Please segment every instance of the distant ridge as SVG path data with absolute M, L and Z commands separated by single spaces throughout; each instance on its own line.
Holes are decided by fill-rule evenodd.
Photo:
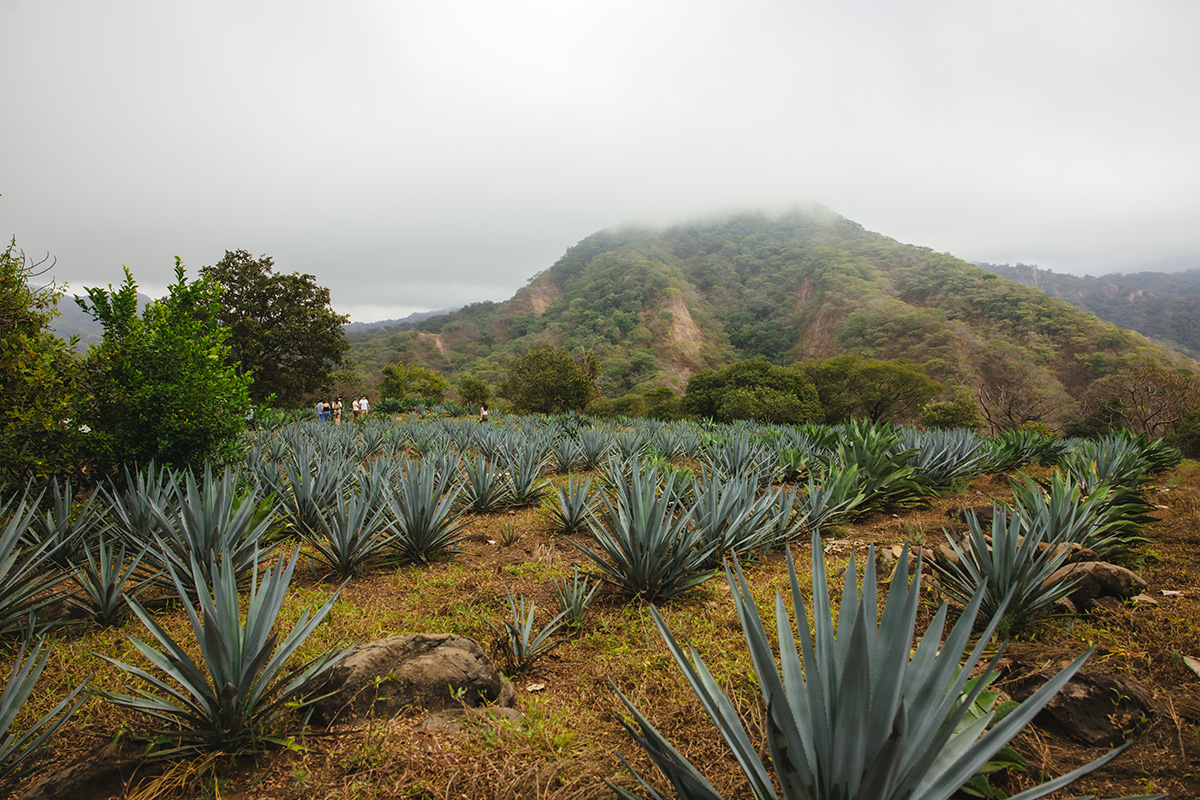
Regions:
M 433 317 L 449 314 L 457 311 L 461 307 L 454 307 L 425 312 L 416 312 L 400 319 L 391 319 L 369 322 L 352 322 L 347 324 L 344 329 L 347 334 L 390 330 L 399 328 L 403 326 L 410 326 Z
M 1170 345 L 1193 358 L 1200 358 L 1200 267 L 1177 272 L 1148 271 L 1125 274 L 1115 273 L 1098 277 L 1061 274 L 1032 265 L 1001 265 L 978 263 L 983 268 L 1024 285 L 1035 287 L 1052 297 L 1060 298 L 1113 324 L 1134 330 Z

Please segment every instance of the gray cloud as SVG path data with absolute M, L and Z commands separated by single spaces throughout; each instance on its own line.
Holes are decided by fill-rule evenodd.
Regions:
M 175 254 L 195 269 L 236 248 L 274 255 L 279 269 L 312 273 L 332 290 L 335 306 L 363 320 L 507 296 L 589 232 L 627 222 L 672 223 L 730 208 L 779 209 L 815 201 L 884 234 L 970 259 L 1033 263 L 1063 271 L 1092 272 L 1200 264 L 1199 108 L 1193 99 L 1200 54 L 1189 39 L 1200 23 L 1200 7 L 1189 1 L 968 4 L 949 2 L 626 1 L 264 2 L 166 3 L 9 0 L 1 10 L 0 88 L 7 123 L 0 128 L 0 231 L 31 253 L 51 252 L 73 289 L 119 281 L 124 263 L 151 293 L 168 283 Z

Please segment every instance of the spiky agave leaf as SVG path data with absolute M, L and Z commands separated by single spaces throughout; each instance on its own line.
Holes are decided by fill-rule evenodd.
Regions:
M 1037 618 L 1048 614 L 1054 602 L 1070 592 L 1076 579 L 1048 583 L 1048 579 L 1065 563 L 1071 552 L 1067 547 L 1038 547 L 1044 542 L 1051 545 L 1059 544 L 1062 540 L 1048 540 L 1044 529 L 1038 524 L 1028 528 L 1016 514 L 1010 520 L 1003 506 L 995 505 L 990 537 L 985 537 L 979 519 L 973 514 L 967 514 L 968 534 L 962 545 L 949 536 L 949 542 L 958 557 L 958 562 L 945 562 L 940 569 L 944 589 L 948 596 L 963 602 L 977 594 L 982 596 L 982 612 L 990 616 L 1004 613 L 1012 630 L 1017 630 Z
M 344 578 L 361 576 L 365 563 L 374 555 L 390 546 L 393 535 L 390 530 L 386 495 L 366 493 L 356 496 L 339 495 L 333 508 L 326 510 L 319 519 L 320 534 L 305 533 L 301 536 L 315 551 L 317 559 L 328 566 L 338 575 Z
M 23 536 L 37 514 L 37 499 L 28 504 L 25 497 L 11 499 L 0 506 L 0 519 L 6 520 L 0 534 L 0 635 L 5 635 L 21 630 L 26 624 L 28 619 L 42 608 L 61 599 L 61 594 L 54 588 L 62 578 L 50 560 L 54 542 L 46 540 L 27 548 L 22 545 Z
M 568 473 L 566 485 L 553 487 L 550 496 L 541 508 L 542 515 L 549 520 L 557 532 L 563 534 L 571 534 L 581 529 L 586 523 L 589 515 L 596 505 L 597 498 L 592 491 L 592 481 L 590 477 L 581 477 Z
M 282 558 L 260 578 L 255 568 L 243 617 L 238 590 L 238 576 L 232 564 L 221 562 L 210 563 L 212 593 L 199 592 L 199 612 L 193 606 L 192 582 L 204 581 L 204 571 L 193 559 L 188 579 L 167 566 L 201 651 L 199 664 L 136 600 L 129 600 L 132 610 L 159 643 L 158 648 L 130 636 L 130 641 L 156 672 L 103 656 L 111 663 L 146 683 L 150 688 L 137 690 L 137 694 L 103 693 L 110 701 L 171 724 L 165 734 L 176 735 L 184 746 L 233 749 L 253 745 L 267 738 L 307 684 L 339 661 L 350 649 L 331 648 L 296 667 L 285 670 L 286 664 L 333 606 L 337 592 L 314 613 L 304 611 L 291 631 L 281 639 L 274 629 L 299 553 L 298 549 L 288 558 Z
M 87 548 L 81 561 L 73 567 L 71 577 L 82 594 L 82 599 L 73 597 L 69 599 L 73 604 L 87 611 L 99 625 L 116 625 L 128 614 L 128 607 L 125 601 L 126 596 L 134 597 L 156 579 L 158 573 L 140 574 L 138 569 L 147 552 L 145 545 L 129 560 L 126 542 L 119 542 L 115 547 L 101 535 L 93 546 Z
M 31 651 L 27 653 L 31 639 L 27 637 L 22 643 L 9 677 L 0 695 L 0 790 L 5 789 L 30 770 L 25 761 L 37 752 L 55 732 L 65 724 L 87 699 L 89 695 L 84 693 L 87 681 L 83 682 L 22 733 L 11 732 L 10 728 L 22 707 L 31 695 L 50 655 L 49 651 L 42 653 L 46 638 L 37 638 Z
M 440 474 L 433 462 L 410 462 L 401 473 L 389 496 L 395 535 L 394 544 L 402 557 L 413 562 L 428 563 L 439 558 L 454 547 L 468 521 L 453 509 L 459 489 L 453 485 L 452 475 Z
M 976 593 L 943 641 L 948 608 L 944 602 L 915 649 L 911 650 L 919 604 L 921 563 L 907 588 L 894 582 L 881 616 L 878 611 L 874 552 L 869 554 L 860 591 L 856 581 L 847 579 L 835 625 L 820 540 L 813 537 L 813 630 L 790 555 L 788 562 L 794 618 L 800 622 L 794 630 L 783 595 L 776 596 L 776 635 L 780 645 L 777 656 L 739 564 L 725 569 L 767 711 L 767 744 L 775 780 L 787 800 L 946 800 L 1017 734 L 1083 664 L 1090 652 L 1083 655 L 995 724 L 989 711 L 962 725 L 999 660 L 1003 649 L 983 668 L 983 678 L 967 685 L 997 622 L 993 619 L 974 648 L 967 649 L 983 592 Z M 759 800 L 774 800 L 777 796 L 771 774 L 735 709 L 695 649 L 681 647 L 656 609 L 651 611 L 666 644 L 747 777 L 750 794 Z M 683 798 L 714 800 L 720 795 L 618 691 L 635 722 L 625 725 Z M 1032 800 L 1054 791 L 1115 757 L 1124 746 L 1081 768 L 1020 794 L 1012 800 Z M 856 574 L 852 556 L 846 575 Z M 623 798 L 636 796 L 618 789 Z
M 667 599 L 701 584 L 713 575 L 704 565 L 714 545 L 701 546 L 698 534 L 687 525 L 690 512 L 680 502 L 676 485 L 677 473 L 669 471 L 660 485 L 658 469 L 644 468 L 634 461 L 627 464 L 629 480 L 600 495 L 600 505 L 588 522 L 593 539 L 600 549 L 600 553 L 573 542 L 601 570 L 601 578 L 627 596 L 646 600 Z
M 545 626 L 535 631 L 535 603 L 531 600 L 526 607 L 526 599 L 523 595 L 516 602 L 509 590 L 508 597 L 511 618 L 502 620 L 502 626 L 498 628 L 486 619 L 485 623 L 495 633 L 510 671 L 515 674 L 525 672 L 539 659 L 566 640 L 553 641 L 552 637 L 558 632 L 568 612 L 562 611 Z

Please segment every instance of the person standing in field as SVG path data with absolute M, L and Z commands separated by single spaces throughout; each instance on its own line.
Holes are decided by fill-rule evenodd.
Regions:
M 366 395 L 363 395 L 359 402 L 360 408 L 360 412 L 364 417 L 369 411 L 369 403 L 368 399 Z
M 335 425 L 340 425 L 342 420 L 343 406 L 342 397 L 337 397 L 332 407 L 333 420 Z
M 481 404 L 480 416 L 479 420 L 482 424 L 482 422 L 487 422 L 489 417 L 489 408 L 486 402 Z
M 355 398 L 352 402 L 352 422 L 357 421 L 360 415 L 360 403 L 359 399 Z

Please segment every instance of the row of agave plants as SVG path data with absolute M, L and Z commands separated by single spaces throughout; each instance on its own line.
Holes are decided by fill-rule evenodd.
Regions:
M 7 495 L 0 510 L 0 631 L 25 635 L 8 685 L 0 700 L 0 780 L 15 777 L 26 760 L 83 700 L 83 686 L 20 737 L 7 731 L 45 663 L 43 610 L 62 599 L 83 607 L 97 624 L 113 624 L 132 611 L 158 643 L 133 642 L 155 671 L 117 664 L 150 687 L 135 694 L 104 693 L 110 700 L 166 721 L 183 744 L 226 747 L 258 739 L 276 723 L 311 679 L 336 662 L 342 651 L 331 650 L 296 668 L 286 663 L 334 601 L 305 616 L 283 640 L 271 633 L 301 549 L 335 575 L 357 576 L 373 558 L 428 562 L 453 552 L 469 516 L 509 505 L 540 504 L 551 525 L 564 532 L 587 531 L 591 546 L 578 545 L 602 578 L 623 593 L 649 600 L 669 598 L 708 579 L 725 556 L 753 557 L 836 521 L 888 506 L 911 504 L 972 475 L 1040 460 L 1062 465 L 1047 488 L 1026 482 L 1012 519 L 1056 519 L 1043 538 L 1077 536 L 1126 548 L 1136 534 L 1138 485 L 1146 474 L 1177 462 L 1178 456 L 1155 442 L 1127 436 L 1098 443 L 1057 443 L 1024 434 L 992 440 L 969 432 L 927 432 L 859 424 L 802 428 L 668 424 L 595 425 L 570 416 L 551 420 L 513 418 L 505 426 L 446 420 L 337 426 L 295 425 L 254 434 L 242 468 L 183 473 L 153 469 L 131 471 L 80 499 L 63 483 Z M 204 663 L 196 663 L 139 602 L 140 593 L 157 586 L 175 593 L 187 611 Z M 267 552 L 282 545 L 293 548 L 261 572 Z M 533 617 L 513 606 L 528 641 Z M 985 589 L 973 589 L 967 602 L 983 603 Z M 546 479 L 550 469 L 567 475 L 555 485 Z

